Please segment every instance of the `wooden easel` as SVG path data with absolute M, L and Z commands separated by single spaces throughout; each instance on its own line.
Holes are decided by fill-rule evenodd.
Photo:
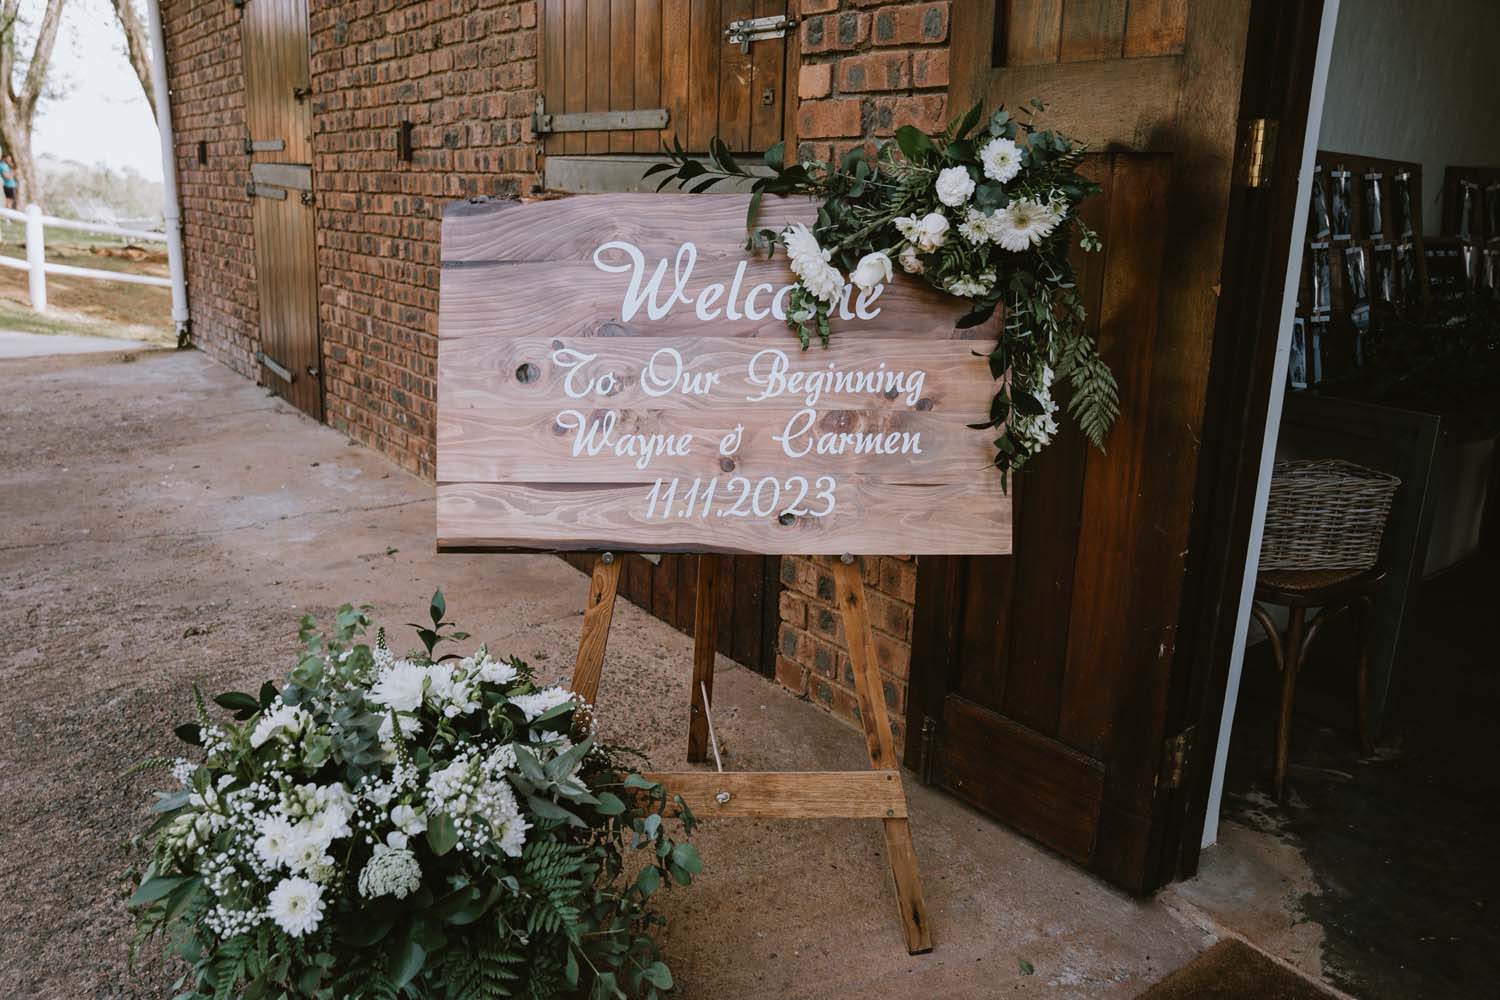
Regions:
M 665 786 L 670 794 L 680 794 L 698 817 L 825 818 L 876 818 L 881 819 L 908 953 L 928 952 L 932 947 L 917 862 L 910 833 L 906 801 L 875 658 L 862 573 L 854 556 L 844 556 L 833 565 L 837 600 L 843 618 L 871 770 L 843 772 L 730 772 L 686 771 L 650 773 L 646 777 Z M 691 704 L 687 755 L 689 762 L 704 762 L 710 745 L 712 687 L 714 674 L 716 597 L 719 555 L 698 555 Z M 607 551 L 595 559 L 571 687 L 591 704 L 597 696 L 622 562 Z

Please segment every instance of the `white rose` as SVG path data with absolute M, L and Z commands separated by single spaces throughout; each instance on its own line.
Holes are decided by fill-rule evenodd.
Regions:
M 911 274 L 921 274 L 925 267 L 913 246 L 906 246 L 901 252 L 898 259 L 904 271 Z
M 938 199 L 944 204 L 950 207 L 957 207 L 966 203 L 975 190 L 975 185 L 966 167 L 951 167 L 940 171 L 936 180 L 935 189 Z
M 893 274 L 893 265 L 891 259 L 886 253 L 877 251 L 864 256 L 850 276 L 850 281 L 862 290 L 867 291 L 876 286 L 891 281 Z
M 919 252 L 931 252 L 942 246 L 946 241 L 950 224 L 946 217 L 940 213 L 934 212 L 928 214 L 919 221 L 914 242 Z

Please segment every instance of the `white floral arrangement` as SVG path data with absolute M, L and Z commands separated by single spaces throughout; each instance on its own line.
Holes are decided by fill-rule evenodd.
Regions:
M 662 884 L 689 884 L 702 865 L 694 848 L 669 836 L 663 814 L 679 817 L 690 833 L 694 820 L 682 801 L 620 765 L 621 752 L 598 744 L 589 708 L 563 687 L 539 686 L 523 661 L 494 659 L 483 646 L 470 656 L 434 655 L 439 643 L 469 638 L 444 619 L 445 603 L 439 591 L 430 602 L 431 625 L 417 627 L 426 651 L 399 657 L 385 647 L 383 630 L 373 647 L 356 640 L 368 627 L 367 609 L 341 608 L 331 637 L 320 636 L 310 616 L 301 622 L 306 651 L 285 684 L 214 698 L 234 719 L 216 720 L 194 687 L 198 718 L 175 732 L 198 750 L 192 759 L 160 760 L 180 787 L 156 796 L 148 865 L 134 897 L 140 941 L 158 932 L 171 940 L 192 968 L 178 983 L 179 1000 L 238 997 L 357 998 L 573 997 L 653 999 L 673 985 L 650 930 L 661 921 L 648 904 Z M 637 850 L 638 871 L 627 879 L 627 847 Z
M 958 327 L 980 326 L 1001 310 L 1004 322 L 987 360 L 998 387 L 988 415 L 971 427 L 997 430 L 994 461 L 1003 481 L 1049 444 L 1058 430 L 1055 388 L 1060 380 L 1070 388 L 1067 410 L 1098 448 L 1118 413 L 1117 385 L 1085 326 L 1086 313 L 1070 257 L 1073 247 L 1092 253 L 1102 248 L 1098 236 L 1078 216 L 1078 205 L 1100 188 L 1078 172 L 1086 147 L 1038 126 L 1033 115 L 1044 108 L 1035 100 L 1016 117 L 1001 107 L 981 123 L 983 109 L 977 105 L 935 137 L 906 124 L 873 154 L 859 145 L 837 162 L 804 161 L 786 167 L 781 143 L 764 154 L 771 176 L 751 176 L 716 138 L 711 144 L 709 165 L 688 156 L 679 145 L 668 149 L 671 162 L 652 166 L 645 176 L 666 173 L 657 190 L 675 180 L 696 194 L 731 176 L 751 184 L 747 250 L 785 249 L 796 280 L 787 320 L 806 350 L 815 336 L 829 346 L 831 313 L 847 295 L 865 293 L 892 280 L 897 267 L 945 293 L 973 302 Z M 755 228 L 762 196 L 808 194 L 821 200 L 816 223 L 775 230 Z

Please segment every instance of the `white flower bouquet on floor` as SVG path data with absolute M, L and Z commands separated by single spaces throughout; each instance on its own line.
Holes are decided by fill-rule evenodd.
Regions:
M 357 640 L 369 625 L 365 609 L 341 608 L 332 636 L 319 635 L 311 616 L 302 620 L 305 654 L 281 688 L 267 682 L 258 695 L 234 692 L 213 699 L 234 717 L 216 721 L 195 688 L 198 719 L 175 730 L 199 752 L 169 764 L 180 787 L 154 802 L 150 863 L 133 898 L 141 941 L 157 932 L 169 938 L 192 967 L 179 985 L 185 998 L 298 998 L 655 997 L 673 985 L 653 938 L 650 898 L 664 883 L 688 884 L 702 866 L 693 847 L 669 837 L 662 815 L 678 816 L 690 833 L 694 820 L 683 803 L 620 764 L 621 753 L 596 742 L 590 711 L 563 688 L 537 686 L 526 663 L 492 658 L 483 647 L 470 656 L 435 655 L 440 643 L 469 638 L 446 621 L 441 592 L 430 603 L 431 626 L 417 626 L 425 651 L 404 657 Z M 628 878 L 629 847 L 645 865 Z
M 750 185 L 747 250 L 772 252 L 784 247 L 797 282 L 790 295 L 787 322 L 806 349 L 815 335 L 827 347 L 832 313 L 847 315 L 851 297 L 872 297 L 899 269 L 947 294 L 969 300 L 972 307 L 957 326 L 978 326 L 1000 310 L 1004 321 L 987 361 L 998 386 L 989 413 L 971 427 L 996 430 L 994 463 L 1003 481 L 1049 444 L 1057 430 L 1055 382 L 1069 386 L 1068 412 L 1097 447 L 1118 414 L 1117 385 L 1085 325 L 1084 300 L 1076 285 L 1071 252 L 1100 250 L 1100 239 L 1078 216 L 1079 205 L 1101 188 L 1080 173 L 1085 147 L 1035 122 L 1042 105 L 1035 101 L 1014 115 L 1002 108 L 985 119 L 978 104 L 936 136 L 904 124 L 876 151 L 859 144 L 833 163 L 810 159 L 785 166 L 782 143 L 769 150 L 762 161 L 771 174 L 750 174 L 716 138 L 706 164 L 675 145 L 667 150 L 671 161 L 650 167 L 645 175 L 663 174 L 658 190 L 673 181 L 697 194 L 730 177 Z M 811 195 L 821 202 L 814 226 L 795 224 L 780 230 L 755 228 L 763 195 Z

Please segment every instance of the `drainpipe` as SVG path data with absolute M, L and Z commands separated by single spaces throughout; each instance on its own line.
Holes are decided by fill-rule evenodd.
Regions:
M 175 154 L 175 139 L 173 130 L 163 27 L 159 0 L 147 0 L 149 33 L 152 50 L 152 80 L 160 139 L 164 198 L 163 208 L 172 294 L 172 317 L 179 347 L 189 346 L 190 331 Z

